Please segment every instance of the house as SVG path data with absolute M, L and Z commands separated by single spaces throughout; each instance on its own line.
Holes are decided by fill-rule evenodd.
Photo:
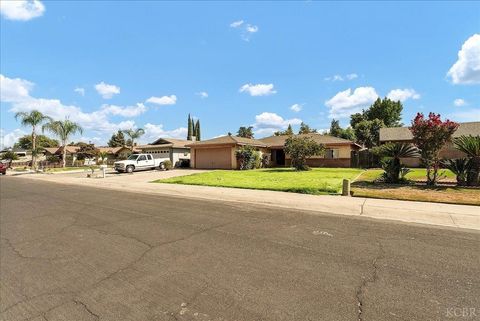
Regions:
M 190 147 L 186 146 L 193 142 L 189 140 L 174 139 L 168 138 L 160 138 L 150 144 L 146 145 L 140 145 L 135 147 L 143 153 L 148 153 L 152 154 L 154 158 L 169 158 L 173 166 L 178 167 L 189 162 L 190 158 Z
M 247 145 L 255 147 L 263 154 L 269 154 L 272 166 L 289 166 L 291 163 L 289 156 L 285 154 L 284 149 L 285 141 L 289 136 L 284 135 L 280 136 L 272 136 L 261 139 L 252 139 L 234 136 L 223 136 L 212 139 L 199 142 L 195 142 L 188 145 L 191 149 L 191 168 L 198 168 L 237 169 L 238 165 L 236 158 L 235 151 L 241 147 Z M 325 145 L 326 149 L 324 155 L 319 156 L 315 156 L 307 160 L 308 165 L 314 167 L 351 167 L 351 155 L 352 151 L 358 151 L 362 147 L 351 141 L 327 135 L 312 133 L 313 134 L 296 135 L 302 137 L 309 136 L 318 143 Z
M 101 152 L 106 152 L 107 154 L 107 158 L 113 160 L 126 159 L 132 152 L 131 148 L 126 146 L 123 146 L 119 147 L 97 147 L 98 151 Z M 133 152 L 140 152 L 141 150 L 135 147 L 134 148 Z
M 31 156 L 31 151 L 20 148 L 19 148 L 13 147 L 15 148 L 7 148 L 0 151 L 0 154 L 3 154 L 7 152 L 12 152 L 18 156 L 19 158 L 23 158 L 27 157 L 27 155 Z
M 381 128 L 380 130 L 379 139 L 381 145 L 389 142 L 394 142 L 413 143 L 413 136 L 408 127 L 393 127 L 391 128 Z M 480 136 L 480 122 L 463 122 L 465 123 L 460 123 L 458 128 L 453 135 L 453 138 L 459 137 L 465 135 Z M 440 158 L 451 159 L 465 157 L 465 154 L 454 147 L 453 142 L 448 142 L 440 152 Z M 409 167 L 420 167 L 420 160 L 417 156 L 416 158 L 402 158 L 402 163 Z

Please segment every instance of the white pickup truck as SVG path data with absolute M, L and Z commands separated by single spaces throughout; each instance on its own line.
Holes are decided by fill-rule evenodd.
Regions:
M 135 171 L 148 170 L 157 168 L 160 169 L 165 169 L 164 161 L 171 160 L 168 158 L 155 158 L 150 154 L 131 154 L 126 160 L 118 161 L 114 163 L 114 169 L 118 172 L 124 172 L 131 173 Z

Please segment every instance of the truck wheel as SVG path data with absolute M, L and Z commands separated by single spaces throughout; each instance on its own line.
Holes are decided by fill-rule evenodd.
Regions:
M 159 168 L 161 170 L 165 170 L 165 164 L 164 163 L 160 163 Z
M 126 169 L 127 174 L 128 173 L 132 173 L 134 170 L 134 166 L 127 166 Z

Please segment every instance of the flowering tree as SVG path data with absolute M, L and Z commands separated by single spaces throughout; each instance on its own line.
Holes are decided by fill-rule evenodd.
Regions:
M 422 161 L 426 167 L 427 173 L 427 185 L 433 186 L 436 185 L 438 178 L 438 171 L 441 162 L 440 160 L 439 153 L 446 143 L 451 140 L 452 135 L 457 129 L 459 125 L 456 123 L 449 120 L 442 121 L 439 114 L 429 113 L 428 118 L 424 117 L 423 113 L 417 113 L 410 128 L 409 128 L 413 135 L 413 142 L 421 151 L 421 157 Z

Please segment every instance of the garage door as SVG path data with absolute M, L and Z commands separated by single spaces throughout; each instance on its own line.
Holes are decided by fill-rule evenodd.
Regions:
M 232 169 L 231 162 L 231 147 L 227 148 L 219 148 L 197 149 L 195 151 L 195 168 L 212 169 Z

